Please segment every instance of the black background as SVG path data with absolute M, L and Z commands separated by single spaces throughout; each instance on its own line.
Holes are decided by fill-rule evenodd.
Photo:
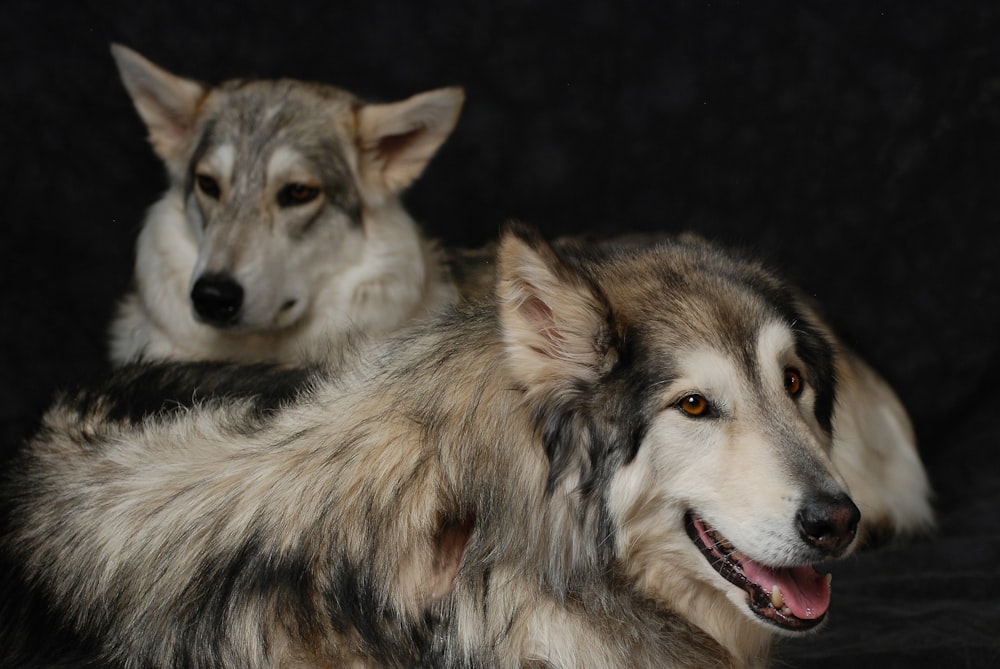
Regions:
M 29 432 L 57 389 L 104 371 L 107 327 L 115 299 L 128 287 L 136 235 L 144 213 L 165 187 L 165 177 L 113 66 L 107 44 L 120 40 L 175 73 L 210 81 L 239 76 L 286 76 L 334 83 L 373 100 L 392 101 L 432 87 L 460 84 L 467 90 L 466 106 L 456 132 L 405 199 L 428 233 L 450 245 L 488 241 L 509 217 L 535 224 L 546 234 L 691 229 L 718 241 L 752 249 L 819 298 L 844 337 L 887 376 L 910 409 L 935 488 L 941 528 L 932 538 L 873 551 L 836 567 L 831 624 L 817 636 L 780 647 L 777 665 L 806 667 L 1000 666 L 1000 506 L 998 348 L 1000 341 L 1000 197 L 1000 3 L 894 2 L 416 2 L 405 0 L 358 2 L 174 2 L 151 5 L 120 0 L 66 3 L 7 0 L 0 9 L 0 445 L 8 455 Z

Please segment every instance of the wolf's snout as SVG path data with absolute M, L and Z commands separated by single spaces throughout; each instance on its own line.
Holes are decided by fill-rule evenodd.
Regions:
M 811 499 L 799 510 L 796 517 L 800 534 L 805 542 L 828 555 L 836 555 L 844 551 L 855 537 L 861 513 L 858 508 L 846 494 L 841 493 L 835 496 L 825 495 Z
M 224 326 L 232 324 L 235 320 L 243 303 L 244 292 L 240 284 L 228 275 L 213 274 L 200 277 L 195 283 L 191 292 L 191 298 L 195 312 L 202 321 L 217 326 Z

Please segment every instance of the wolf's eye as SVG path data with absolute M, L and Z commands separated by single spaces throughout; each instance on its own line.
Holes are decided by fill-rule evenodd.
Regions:
M 711 414 L 711 406 L 708 400 L 704 396 L 697 394 L 691 394 L 681 399 L 678 405 L 682 412 L 691 417 L 705 417 Z
M 283 207 L 295 206 L 307 203 L 315 199 L 319 194 L 319 188 L 314 186 L 298 183 L 290 183 L 283 187 L 279 192 L 277 198 L 278 204 Z
M 802 393 L 803 384 L 801 374 L 798 369 L 791 367 L 787 367 L 784 372 L 784 385 L 787 393 L 793 398 L 798 396 Z
M 195 178 L 198 189 L 206 196 L 212 199 L 219 199 L 221 191 L 218 182 L 212 177 L 205 174 L 196 174 Z

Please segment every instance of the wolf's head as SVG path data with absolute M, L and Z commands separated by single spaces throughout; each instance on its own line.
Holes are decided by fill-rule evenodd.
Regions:
M 392 104 L 369 104 L 336 87 L 288 80 L 232 80 L 213 87 L 173 75 L 121 45 L 111 47 L 123 81 L 149 133 L 150 142 L 167 167 L 172 188 L 182 195 L 185 216 L 197 246 L 197 260 L 190 277 L 190 299 L 195 318 L 211 326 L 252 331 L 290 326 L 308 314 L 319 287 L 332 284 L 369 263 L 378 263 L 371 240 L 393 235 L 396 195 L 419 176 L 455 125 L 465 95 L 459 88 L 438 89 Z
M 504 236 L 499 255 L 498 297 L 509 366 L 535 410 L 536 426 L 550 460 L 550 489 L 585 499 L 600 527 L 594 549 L 608 566 L 624 571 L 644 593 L 684 612 L 706 627 L 719 620 L 719 594 L 731 602 L 740 615 L 773 629 L 791 633 L 814 628 L 825 617 L 830 601 L 830 581 L 811 565 L 846 553 L 852 546 L 860 516 L 830 461 L 835 384 L 831 345 L 781 281 L 757 264 L 737 259 L 703 242 L 673 242 L 641 248 L 600 251 L 581 248 L 560 256 L 531 232 L 515 228 Z

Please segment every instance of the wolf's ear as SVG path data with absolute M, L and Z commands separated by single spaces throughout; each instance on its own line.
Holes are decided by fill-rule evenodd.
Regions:
M 363 181 L 374 189 L 395 193 L 410 185 L 422 172 L 427 164 L 455 127 L 464 101 L 464 89 L 455 87 L 439 89 L 419 94 L 400 102 L 388 104 L 368 104 L 361 107 L 357 114 L 358 140 L 360 155 L 360 170 Z
M 206 87 L 197 82 L 179 77 L 160 68 L 136 52 L 119 44 L 112 44 L 111 49 L 124 85 L 149 133 L 149 138 L 156 152 L 173 172 L 180 164 L 190 141 L 198 107 L 207 92 Z
M 605 297 L 592 282 L 564 262 L 537 233 L 522 226 L 510 225 L 502 235 L 498 255 L 498 279 L 496 287 L 502 330 L 513 375 L 532 392 L 564 394 L 579 388 L 581 384 L 596 380 L 612 363 L 611 312 Z

